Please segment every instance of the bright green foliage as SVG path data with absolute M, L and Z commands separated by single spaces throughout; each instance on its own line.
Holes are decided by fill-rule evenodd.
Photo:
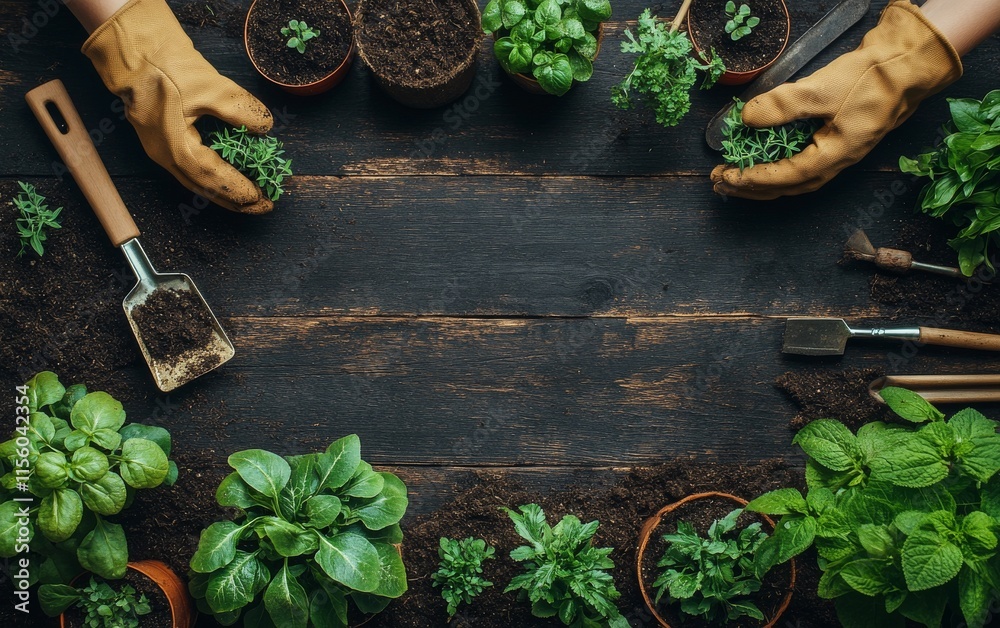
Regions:
M 461 604 L 469 604 L 477 596 L 493 584 L 482 577 L 482 565 L 485 560 L 493 558 L 495 550 L 482 539 L 467 538 L 462 541 L 441 537 L 438 554 L 441 559 L 438 571 L 432 575 L 433 586 L 442 588 L 442 597 L 447 602 L 449 619 L 454 615 Z
M 399 524 L 408 504 L 406 485 L 393 474 L 375 471 L 361 459 L 360 439 L 354 434 L 333 442 L 325 452 L 283 457 L 258 448 L 235 453 L 227 459 L 234 471 L 221 482 L 216 495 L 219 505 L 242 509 L 236 520 L 217 522 L 202 531 L 197 551 L 191 559 L 190 590 L 200 609 L 224 625 L 232 625 L 242 618 L 245 626 L 310 627 L 347 627 L 349 598 L 364 613 L 377 613 L 407 590 L 406 572 L 397 545 L 403 541 Z
M 790 157 L 802 151 L 811 142 L 811 138 L 817 127 L 815 123 L 808 121 L 799 121 L 778 127 L 768 128 L 753 128 L 744 124 L 742 120 L 743 102 L 736 98 L 732 107 L 724 120 L 722 148 L 724 162 L 737 166 L 742 170 L 758 164 L 769 163 Z
M 566 94 L 574 81 L 585 82 L 593 75 L 593 62 L 598 52 L 598 43 L 595 34 L 600 24 L 611 16 L 612 9 L 609 0 L 490 0 L 484 9 L 481 22 L 483 30 L 495 36 L 494 53 L 502 67 L 510 73 L 531 74 L 546 92 L 559 96 Z
M 918 209 L 931 216 L 948 220 L 961 230 L 948 244 L 957 251 L 961 270 L 970 277 L 979 265 L 985 263 L 992 270 L 993 266 L 989 256 L 989 245 L 999 243 L 1000 215 L 1000 89 L 987 94 L 982 101 L 971 99 L 949 99 L 952 120 L 945 127 L 948 134 L 936 149 L 913 158 L 900 157 L 899 164 L 903 172 L 931 179 L 920 192 Z
M 638 54 L 634 67 L 622 82 L 612 88 L 612 102 L 621 109 L 630 109 L 635 106 L 633 91 L 644 96 L 647 105 L 654 109 L 657 122 L 667 127 L 676 126 L 690 109 L 690 91 L 697 81 L 697 71 L 706 72 L 700 88 L 707 89 L 714 85 L 725 71 L 724 65 L 713 49 L 709 55 L 700 54 L 698 59 L 692 52 L 692 44 L 687 34 L 679 31 L 671 33 L 666 23 L 658 21 L 648 8 L 638 18 L 637 39 L 629 29 L 624 30 L 627 40 L 621 43 L 621 52 Z
M 47 238 L 46 229 L 60 229 L 59 216 L 63 208 L 49 209 L 45 197 L 38 194 L 34 186 L 25 182 L 17 181 L 21 191 L 12 201 L 21 214 L 15 221 L 21 245 L 17 258 L 24 254 L 29 248 L 33 250 L 41 257 L 44 253 L 43 243 Z
M 615 566 L 610 558 L 611 548 L 594 548 L 591 541 L 600 523 L 595 521 L 584 524 L 575 516 L 567 515 L 554 527 L 550 527 L 541 508 L 535 504 L 519 506 L 520 513 L 504 508 L 513 522 L 517 533 L 530 543 L 512 550 L 510 555 L 513 560 L 524 563 L 525 571 L 512 579 L 505 592 L 519 591 L 520 598 L 531 601 L 533 616 L 544 618 L 558 617 L 562 624 L 576 628 L 595 628 L 603 626 L 614 628 L 627 628 L 629 624 L 620 613 L 614 603 L 620 596 L 609 570 Z
M 741 4 L 738 8 L 733 0 L 729 0 L 725 7 L 726 14 L 729 19 L 725 26 L 725 32 L 731 35 L 732 41 L 738 41 L 744 37 L 750 35 L 753 29 L 760 23 L 760 19 L 755 16 L 751 16 L 751 9 L 749 5 L 745 4 Z
M 286 43 L 287 47 L 297 50 L 300 54 L 304 54 L 306 50 L 307 42 L 319 36 L 320 30 L 310 28 L 305 21 L 292 19 L 288 23 L 288 27 L 281 27 L 281 34 L 285 37 L 289 38 Z
M 663 535 L 668 547 L 657 566 L 661 569 L 660 575 L 652 585 L 657 588 L 656 603 L 666 594 L 670 604 L 679 604 L 681 612 L 700 617 L 712 624 L 724 624 L 746 616 L 763 621 L 764 615 L 748 596 L 760 590 L 761 582 L 755 571 L 755 553 L 767 536 L 757 521 L 736 532 L 737 521 L 744 509 L 736 509 L 723 518 L 712 523 L 705 539 L 700 538 L 692 525 L 683 521 L 679 521 L 676 533 Z
M 144 593 L 137 598 L 135 589 L 128 585 L 122 585 L 117 591 L 105 582 L 98 582 L 91 576 L 89 586 L 80 589 L 67 585 L 42 585 L 39 590 L 39 601 L 43 611 L 48 616 L 55 617 L 74 605 L 82 610 L 84 617 L 84 626 L 88 628 L 138 628 L 140 624 L 139 617 L 151 613 L 151 608 Z
M 66 583 L 85 569 L 109 580 L 124 577 L 128 558 L 127 542 L 121 525 L 103 519 L 121 512 L 133 500 L 135 491 L 175 482 L 178 467 L 170 460 L 171 438 L 166 429 L 134 423 L 125 425 L 126 415 L 120 403 L 105 392 L 88 392 L 82 384 L 65 387 L 53 372 L 38 372 L 24 387 L 25 392 L 19 400 L 29 409 L 29 417 L 19 417 L 12 439 L 0 445 L 0 557 L 11 558 L 18 554 L 19 509 L 26 504 L 13 500 L 29 492 L 35 499 L 28 516 L 32 551 L 43 558 L 33 561 L 32 582 Z M 29 468 L 30 478 L 22 473 Z
M 757 552 L 757 569 L 760 574 L 815 545 L 823 573 L 818 590 L 819 597 L 836 600 L 839 618 L 846 628 L 869 626 L 902 626 L 904 618 L 930 627 L 939 626 L 948 606 L 956 604 L 969 627 L 978 628 L 985 625 L 989 607 L 1000 590 L 1000 560 L 997 555 L 1000 508 L 1000 436 L 996 431 L 998 424 L 972 409 L 964 409 L 948 419 L 912 391 L 887 387 L 881 394 L 893 411 L 914 426 L 868 423 L 854 434 L 837 420 L 816 420 L 802 429 L 793 440 L 807 453 L 806 479 L 808 494 L 804 497 L 795 489 L 780 489 L 754 499 L 746 509 L 782 517 L 774 533 Z
M 274 137 L 256 135 L 248 132 L 245 126 L 233 129 L 224 129 L 212 133 L 210 137 L 211 143 L 210 147 L 218 152 L 242 173 L 248 176 L 260 186 L 266 196 L 273 201 L 277 201 L 284 192 L 282 185 L 285 179 L 292 176 L 291 160 L 284 158 L 283 143 Z

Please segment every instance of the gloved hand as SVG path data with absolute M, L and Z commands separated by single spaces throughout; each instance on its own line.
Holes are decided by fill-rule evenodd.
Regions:
M 252 214 L 267 213 L 274 206 L 258 187 L 203 143 L 193 123 L 202 115 L 213 115 L 234 126 L 245 125 L 252 132 L 265 133 L 272 127 L 272 116 L 263 104 L 234 82 L 220 75 L 195 48 L 164 0 L 131 0 L 87 38 L 82 50 L 92 61 L 108 89 L 123 99 L 126 115 L 134 127 L 147 154 L 170 172 L 187 188 L 230 210 Z
M 906 0 L 891 2 L 884 11 L 878 25 L 866 34 L 859 48 L 840 57 L 805 79 L 778 87 L 749 101 L 743 108 L 743 121 L 751 127 L 773 127 L 801 119 L 820 118 L 825 124 L 814 134 L 812 144 L 793 157 L 769 164 L 762 164 L 742 171 L 732 166 L 717 166 L 710 175 L 718 194 L 761 200 L 814 191 L 869 153 L 884 136 L 903 122 L 915 111 L 919 103 L 961 77 L 962 67 L 959 55 L 944 35 L 926 19 L 919 9 Z

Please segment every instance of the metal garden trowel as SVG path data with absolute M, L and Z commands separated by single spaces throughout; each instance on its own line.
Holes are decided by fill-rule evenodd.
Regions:
M 878 328 L 863 329 L 850 327 L 842 318 L 797 317 L 799 318 L 787 318 L 782 353 L 817 356 L 843 355 L 847 340 L 855 337 L 906 340 L 933 345 L 995 351 L 1000 351 L 1000 335 L 924 327 Z

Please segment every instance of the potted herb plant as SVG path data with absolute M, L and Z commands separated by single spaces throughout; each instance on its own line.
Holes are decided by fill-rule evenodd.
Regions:
M 298 95 L 315 95 L 333 88 L 347 76 L 355 53 L 355 46 L 351 13 L 344 0 L 325 0 L 318 2 L 302 2 L 298 0 L 254 0 L 247 14 L 244 31 L 245 48 L 254 67 L 263 77 L 287 92 Z
M 685 625 L 695 620 L 704 625 L 724 625 L 745 617 L 762 626 L 774 626 L 790 604 L 796 577 L 794 562 L 787 567 L 786 573 L 774 575 L 763 584 L 756 568 L 756 554 L 775 524 L 768 517 L 744 512 L 745 500 L 727 493 L 710 492 L 691 495 L 666 506 L 645 522 L 641 530 L 637 546 L 636 565 L 640 591 L 650 613 L 664 627 Z
M 561 96 L 569 90 L 574 82 L 587 82 L 593 74 L 593 63 L 599 52 L 603 36 L 603 22 L 611 17 L 612 9 L 608 0 L 490 0 L 483 12 L 482 29 L 494 38 L 494 53 L 503 70 L 521 87 L 530 93 Z
M 221 482 L 216 495 L 219 505 L 241 509 L 235 521 L 215 522 L 202 532 L 197 550 L 190 562 L 192 572 L 189 587 L 201 610 L 227 626 L 242 618 L 246 625 L 347 626 L 349 599 L 364 613 L 378 613 L 407 590 L 407 579 L 399 548 L 403 538 L 399 523 L 408 505 L 405 484 L 391 473 L 377 472 L 361 459 L 360 442 L 355 434 L 333 442 L 325 452 L 284 457 L 258 448 L 235 453 L 227 459 L 234 471 Z
M 378 85 L 392 98 L 404 105 L 417 108 L 433 108 L 452 102 L 468 89 L 475 75 L 475 63 L 482 36 L 479 26 L 480 14 L 476 0 L 361 0 L 356 9 L 355 26 L 359 55 L 371 71 Z
M 696 51 L 714 50 L 721 58 L 726 70 L 719 80 L 720 85 L 735 85 L 747 83 L 776 61 L 787 45 L 791 30 L 790 16 L 784 0 L 694 0 L 687 15 L 687 29 L 692 43 Z

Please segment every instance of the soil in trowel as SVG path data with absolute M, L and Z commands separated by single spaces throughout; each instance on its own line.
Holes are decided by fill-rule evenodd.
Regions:
M 187 352 L 207 347 L 211 342 L 214 332 L 211 315 L 197 295 L 189 291 L 180 291 L 172 289 L 161 289 L 153 292 L 144 303 L 136 307 L 133 312 L 133 317 L 151 357 L 158 362 L 171 362 Z

